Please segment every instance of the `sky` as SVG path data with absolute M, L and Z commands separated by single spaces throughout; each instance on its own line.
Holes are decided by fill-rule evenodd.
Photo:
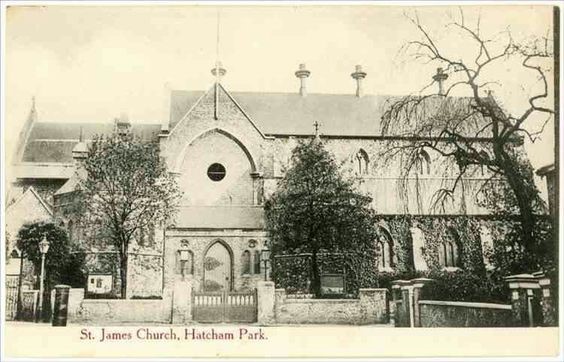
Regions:
M 416 14 L 432 35 L 452 57 L 470 59 L 477 49 L 473 43 L 447 24 L 460 15 L 459 7 L 341 6 L 103 6 L 68 6 L 10 7 L 6 13 L 5 54 L 5 96 L 4 123 L 7 134 L 17 134 L 25 121 L 34 96 L 40 121 L 75 122 L 107 122 L 125 112 L 132 122 L 160 122 L 166 115 L 167 89 L 206 90 L 214 81 L 210 71 L 218 57 L 228 71 L 222 83 L 230 91 L 297 92 L 300 84 L 293 73 L 301 62 L 312 72 L 307 85 L 309 93 L 353 93 L 356 85 L 350 76 L 356 64 L 361 64 L 368 74 L 364 84 L 367 94 L 400 95 L 413 93 L 429 84 L 438 64 L 423 64 L 413 59 L 404 47 L 407 42 L 419 38 L 420 34 L 408 18 Z M 552 33 L 552 9 L 547 6 L 484 6 L 462 8 L 466 24 L 475 24 L 480 15 L 480 34 L 503 41 L 502 30 L 510 29 L 515 41 L 525 41 Z M 539 83 L 530 72 L 516 72 L 517 64 L 506 62 L 489 74 L 503 86 L 492 85 L 492 89 L 503 105 L 516 114 L 523 110 L 528 94 L 539 89 Z M 538 168 L 553 161 L 554 135 L 553 123 L 549 123 L 535 144 L 527 143 L 527 151 L 534 167 Z M 11 155 L 15 137 L 6 137 L 6 156 Z M 531 122 L 531 129 L 538 129 L 544 118 Z M 220 21 L 218 41 L 218 12 Z

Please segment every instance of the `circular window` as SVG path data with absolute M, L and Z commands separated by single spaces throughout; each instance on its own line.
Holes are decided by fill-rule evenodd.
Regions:
M 215 164 L 210 165 L 207 171 L 207 174 L 210 179 L 215 182 L 220 181 L 225 177 L 226 171 L 224 166 L 218 163 L 213 163 Z

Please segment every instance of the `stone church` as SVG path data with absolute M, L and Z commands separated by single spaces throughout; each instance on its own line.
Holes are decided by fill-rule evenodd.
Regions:
M 358 187 L 373 198 L 372 206 L 381 217 L 379 228 L 381 237 L 376 241 L 380 254 L 377 268 L 384 273 L 411 270 L 474 268 L 477 264 L 488 267 L 485 249 L 491 247 L 496 223 L 475 201 L 476 185 L 489 176 L 479 169 L 472 178 L 464 179 L 464 192 L 458 194 L 447 210 L 440 213 L 429 208 L 433 191 L 448 179 L 439 155 L 423 152 L 412 176 L 402 177 L 400 163 L 385 163 L 380 156 L 393 140 L 401 140 L 401 136 L 382 136 L 381 118 L 391 97 L 363 94 L 362 82 L 367 75 L 360 65 L 353 69 L 350 94 L 321 94 L 309 92 L 307 81 L 312 73 L 302 63 L 295 73 L 300 89 L 294 93 L 239 92 L 226 89 L 220 81 L 227 71 L 218 64 L 212 71 L 216 81 L 205 91 L 171 90 L 169 118 L 158 124 L 131 123 L 124 117 L 113 123 L 59 123 L 40 120 L 34 105 L 21 133 L 13 166 L 12 204 L 31 201 L 46 208 L 43 219 L 51 217 L 64 224 L 75 241 L 88 244 L 88 237 L 73 230 L 72 220 L 60 212 L 77 185 L 76 167 L 86 154 L 88 143 L 96 134 L 108 134 L 117 129 L 132 132 L 149 141 L 157 141 L 170 172 L 176 175 L 183 197 L 174 225 L 165 230 L 157 229 L 146 235 L 138 235 L 129 252 L 128 297 L 167 296 L 178 278 L 190 278 L 196 290 L 248 290 L 268 275 L 268 264 L 261 259 L 261 251 L 268 248 L 268 234 L 265 229 L 263 203 L 272 194 L 290 161 L 291 151 L 299 140 L 310 138 L 317 132 L 328 150 L 332 152 L 344 171 L 358 180 Z M 87 257 L 89 272 L 86 289 L 91 293 L 119 291 L 116 282 L 119 275 L 115 270 L 100 267 L 97 261 L 113 251 L 89 249 Z M 475 232 L 469 235 L 454 222 L 462 215 L 473 216 Z M 20 197 L 28 190 L 34 190 L 28 197 Z

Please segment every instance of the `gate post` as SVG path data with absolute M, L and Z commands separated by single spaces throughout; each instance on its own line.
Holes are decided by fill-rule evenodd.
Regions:
M 511 292 L 511 298 L 512 312 L 515 326 L 524 327 L 534 327 L 534 313 L 533 309 L 534 297 L 534 289 L 541 289 L 536 278 L 530 274 L 520 274 L 505 277 L 505 280 L 509 285 Z
M 172 324 L 184 324 L 190 322 L 192 319 L 192 312 L 191 308 L 192 298 L 192 284 L 191 280 L 177 280 L 174 284 L 173 296 L 172 315 Z
M 275 303 L 275 289 L 274 282 L 268 281 L 258 281 L 257 284 L 257 322 L 261 324 L 271 324 L 275 322 L 275 315 L 274 311 Z
M 551 288 L 551 280 L 542 272 L 536 272 L 532 274 L 537 280 L 541 289 L 540 297 L 540 301 L 542 309 L 542 318 L 543 326 L 557 326 L 558 322 L 558 318 L 556 312 L 556 307 L 554 304 L 555 298 L 551 294 L 550 286 Z

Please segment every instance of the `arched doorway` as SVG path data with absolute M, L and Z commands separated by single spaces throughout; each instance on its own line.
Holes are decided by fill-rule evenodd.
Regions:
M 208 292 L 223 292 L 232 290 L 232 253 L 228 246 L 221 241 L 218 240 L 211 245 L 207 250 L 204 257 L 204 274 L 203 291 Z

